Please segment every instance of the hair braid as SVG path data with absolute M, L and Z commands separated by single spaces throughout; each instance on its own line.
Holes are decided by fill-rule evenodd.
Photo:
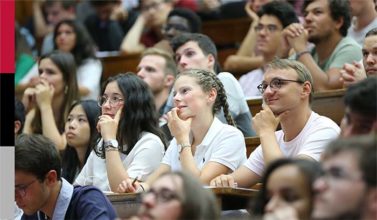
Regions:
M 223 110 L 224 116 L 225 117 L 229 125 L 235 126 L 236 125 L 229 111 L 229 106 L 227 100 L 227 98 L 224 87 L 222 83 L 219 78 L 215 74 L 211 74 L 211 76 L 216 84 L 217 84 L 216 88 L 217 92 L 217 96 L 216 100 L 214 104 L 214 112 L 220 111 L 222 106 Z

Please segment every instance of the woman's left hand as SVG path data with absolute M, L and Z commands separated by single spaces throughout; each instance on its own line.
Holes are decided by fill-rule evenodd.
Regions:
M 122 108 L 120 108 L 117 112 L 113 119 L 108 115 L 103 115 L 99 116 L 99 120 L 97 124 L 97 129 L 100 134 L 101 132 L 101 135 L 104 141 L 107 141 L 112 139 L 116 139 L 116 136 L 121 113 L 122 112 Z
M 189 118 L 185 120 L 183 120 L 179 117 L 177 112 L 179 108 L 174 108 L 169 112 L 167 114 L 168 122 L 168 126 L 171 133 L 176 139 L 178 144 L 179 143 L 189 143 L 189 135 L 191 128 L 191 124 L 192 118 Z

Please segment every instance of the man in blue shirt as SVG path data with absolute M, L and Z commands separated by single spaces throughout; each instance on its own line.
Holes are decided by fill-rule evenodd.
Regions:
M 100 190 L 92 186 L 73 186 L 61 177 L 61 164 L 59 155 L 53 143 L 44 136 L 36 134 L 28 135 L 22 134 L 16 139 L 15 148 L 15 199 L 18 207 L 23 210 L 24 214 L 21 219 L 107 219 L 113 219 L 117 216 L 110 202 Z

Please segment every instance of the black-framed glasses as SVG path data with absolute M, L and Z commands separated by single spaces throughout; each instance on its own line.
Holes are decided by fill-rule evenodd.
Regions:
M 116 106 L 120 103 L 123 102 L 123 99 L 119 97 L 115 96 L 108 97 L 106 96 L 102 96 L 98 98 L 97 102 L 99 107 L 102 107 L 109 99 L 109 103 L 111 107 L 115 107 Z
M 26 195 L 26 191 L 28 187 L 32 185 L 36 180 L 37 182 L 37 179 L 34 180 L 29 183 L 28 184 L 15 186 L 15 195 L 21 195 L 19 196 L 24 197 Z
M 281 87 L 289 82 L 294 82 L 302 84 L 303 82 L 299 80 L 292 80 L 277 78 L 275 78 L 271 80 L 270 83 L 263 82 L 259 85 L 257 87 L 258 90 L 263 94 L 265 90 L 266 90 L 269 85 L 271 89 L 272 90 L 276 91 L 276 90 L 281 88 Z
M 178 193 L 167 188 L 162 188 L 158 190 L 151 188 L 149 191 L 144 193 L 143 196 L 144 197 L 145 197 L 152 194 L 159 203 L 165 203 L 176 199 L 177 200 L 181 200 L 181 197 L 177 194 Z
M 258 33 L 264 29 L 265 29 L 267 33 L 273 33 L 277 31 L 279 29 L 277 25 L 271 24 L 266 25 L 260 24 L 258 24 L 258 25 L 254 27 L 255 32 Z

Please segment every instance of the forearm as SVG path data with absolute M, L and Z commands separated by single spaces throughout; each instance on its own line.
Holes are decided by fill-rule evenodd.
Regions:
M 41 116 L 42 127 L 42 131 L 43 135 L 51 139 L 55 144 L 58 150 L 64 150 L 66 146 L 66 142 L 64 137 L 59 131 L 56 124 L 51 105 L 48 105 L 44 106 L 40 106 Z
M 23 129 L 23 133 L 27 134 L 31 134 L 32 132 L 31 125 L 33 118 L 34 120 L 35 113 L 35 109 L 33 109 L 29 111 L 26 115 Z
M 265 167 L 266 167 L 273 161 L 280 158 L 284 157 L 284 155 L 281 150 L 278 143 L 274 132 L 270 131 L 272 132 L 268 132 L 262 133 L 260 134 L 260 138 L 263 155 Z
M 190 173 L 195 176 L 200 177 L 201 173 L 201 172 L 197 167 L 195 163 L 195 161 L 192 155 L 192 151 L 191 148 L 187 147 L 185 148 L 184 148 L 180 154 L 180 158 L 182 169 Z
M 234 56 L 229 59 L 227 59 L 224 65 L 224 69 L 234 74 L 235 73 L 246 73 L 250 71 L 261 67 L 263 63 L 263 57 L 259 56 L 250 57 L 248 56 L 236 56 L 238 55 Z
M 33 3 L 33 19 L 35 30 L 36 36 L 39 37 L 43 37 L 51 31 L 51 29 L 46 23 L 44 19 L 40 5 L 36 3 Z
M 331 78 L 329 73 L 324 72 L 317 64 L 309 53 L 307 53 L 300 56 L 299 61 L 303 63 L 307 68 L 310 72 L 313 78 L 314 84 L 314 89 L 316 92 L 325 90 L 338 89 L 342 88 L 342 84 L 339 79 L 340 78 L 340 74 L 339 72 L 339 77 Z
M 117 188 L 122 181 L 128 178 L 129 178 L 126 168 L 124 167 L 119 154 L 119 151 L 111 150 L 113 151 L 106 151 L 106 166 L 108 179 L 111 191 L 116 192 Z
M 132 52 L 141 52 L 141 49 L 145 47 L 140 43 L 141 36 L 143 32 L 145 25 L 145 19 L 141 16 L 143 15 L 139 15 L 139 16 L 135 23 L 124 38 L 121 44 L 121 48 L 120 49 L 121 51 Z
M 157 170 L 156 170 L 149 176 L 145 182 L 148 186 L 149 186 L 163 174 L 163 173 L 170 172 L 171 170 L 170 166 L 165 164 L 160 164 L 160 165 Z M 147 190 L 146 188 L 145 190 Z
M 256 39 L 256 34 L 254 30 L 254 28 L 258 22 L 258 21 L 255 22 L 253 21 L 250 26 L 249 30 L 247 34 L 243 40 L 238 50 L 236 55 L 243 56 L 251 56 L 254 54 L 254 50 Z
M 247 188 L 252 186 L 259 182 L 260 178 L 260 177 L 248 168 L 245 166 L 241 166 L 231 174 L 230 174 L 233 178 L 238 187 L 242 187 Z

